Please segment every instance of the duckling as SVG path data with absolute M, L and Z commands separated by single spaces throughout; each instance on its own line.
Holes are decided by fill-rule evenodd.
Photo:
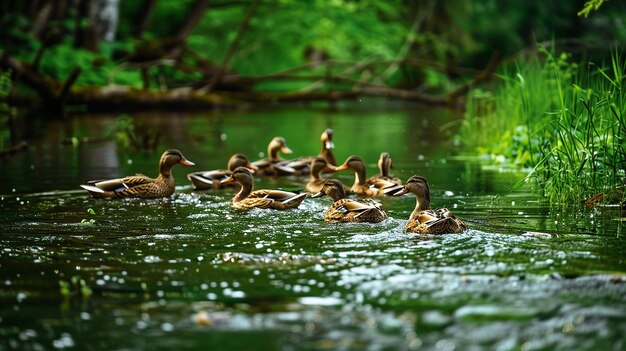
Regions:
M 306 192 L 315 193 L 320 192 L 326 180 L 320 176 L 323 171 L 331 172 L 334 171 L 336 167 L 329 165 L 325 159 L 320 157 L 316 157 L 311 161 L 310 170 L 310 180 L 307 184 L 305 188 Z
M 462 221 L 454 216 L 448 209 L 443 208 L 432 210 L 430 204 L 430 192 L 428 184 L 425 178 L 420 176 L 412 176 L 407 181 L 403 189 L 393 196 L 400 196 L 410 192 L 416 195 L 416 207 L 412 212 L 407 223 L 404 228 L 404 232 L 424 234 L 460 233 L 467 229 L 466 224 Z
M 308 193 L 302 193 L 298 194 L 290 192 L 278 190 L 261 190 L 253 191 L 253 178 L 250 170 L 244 167 L 237 167 L 228 178 L 221 181 L 222 185 L 234 182 L 238 182 L 242 187 L 239 191 L 233 198 L 231 206 L 236 209 L 269 208 L 282 210 L 287 209 L 297 208 L 302 202 Z
M 221 184 L 221 180 L 231 175 L 233 170 L 241 166 L 245 167 L 253 171 L 257 169 L 257 167 L 251 164 L 245 155 L 239 153 L 232 155 L 227 164 L 227 169 L 222 169 L 190 173 L 186 177 L 193 183 L 195 190 L 221 189 L 228 188 L 238 188 L 238 183 L 230 183 L 225 185 Z
M 374 177 L 367 179 L 366 176 L 366 171 L 364 161 L 358 156 L 349 156 L 342 165 L 336 168 L 336 171 L 351 169 L 355 172 L 355 181 L 351 188 L 352 192 L 359 195 L 372 196 L 392 195 L 404 188 L 400 185 L 383 179 L 378 179 Z
M 392 167 L 392 161 L 390 155 L 386 152 L 382 152 L 379 159 L 378 164 L 379 169 L 380 173 L 368 179 L 368 182 L 371 183 L 380 180 L 389 182 L 400 185 L 403 185 L 402 181 L 398 178 L 391 175 L 390 170 Z
M 274 176 L 291 175 L 295 173 L 295 169 L 283 164 L 284 159 L 277 155 L 279 151 L 285 154 L 291 154 L 292 150 L 288 147 L 284 138 L 282 137 L 274 137 L 268 145 L 268 158 L 259 160 L 252 163 L 257 168 L 256 175 L 261 176 Z
M 321 134 L 320 138 L 322 145 L 321 152 L 316 156 L 305 156 L 290 160 L 282 161 L 280 164 L 295 170 L 292 175 L 304 175 L 309 174 L 311 162 L 316 158 L 319 157 L 323 158 L 330 166 L 336 166 L 336 161 L 332 151 L 334 147 L 333 139 L 333 133 L 332 129 L 328 128 Z M 334 171 L 329 168 L 322 171 L 324 173 L 333 173 Z
M 325 181 L 324 185 L 319 193 L 312 195 L 312 197 L 319 197 L 326 195 L 332 198 L 334 202 L 324 213 L 324 220 L 328 222 L 364 222 L 377 223 L 382 221 L 388 217 L 386 213 L 382 208 L 380 204 L 362 199 L 357 200 L 346 198 L 346 194 L 342 183 L 335 179 L 330 179 Z
M 175 182 L 170 170 L 174 165 L 179 164 L 192 167 L 194 163 L 186 159 L 179 150 L 173 149 L 168 149 L 162 155 L 159 164 L 160 175 L 156 178 L 152 178 L 142 175 L 138 175 L 115 179 L 107 180 L 95 180 L 89 181 L 85 184 L 80 186 L 89 192 L 92 197 L 97 198 L 125 198 L 129 197 L 140 198 L 150 198 L 169 197 L 174 193 L 175 187 Z

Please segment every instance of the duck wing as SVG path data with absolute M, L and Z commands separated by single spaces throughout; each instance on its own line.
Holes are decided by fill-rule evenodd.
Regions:
M 276 201 L 284 201 L 299 195 L 307 195 L 305 194 L 298 194 L 291 192 L 279 190 L 261 189 L 263 190 L 256 190 L 249 194 L 247 198 L 265 198 L 270 199 Z
M 403 185 L 395 183 L 383 178 L 379 177 L 373 177 L 368 180 L 368 184 L 370 185 L 370 188 L 374 188 L 378 190 L 378 192 L 384 195 L 392 195 L 398 192 L 403 189 Z
M 187 179 L 192 182 L 196 190 L 203 190 L 212 188 L 217 187 L 221 187 L 220 181 L 229 176 L 233 172 L 226 170 L 221 169 L 217 170 L 198 172 L 190 173 L 187 175 Z
M 136 175 L 127 177 L 108 180 L 96 180 L 88 181 L 86 185 L 81 185 L 82 188 L 91 192 L 102 193 L 107 192 L 105 191 L 118 192 L 123 191 L 140 185 L 152 183 L 154 182 L 154 179 L 148 177 L 143 175 Z

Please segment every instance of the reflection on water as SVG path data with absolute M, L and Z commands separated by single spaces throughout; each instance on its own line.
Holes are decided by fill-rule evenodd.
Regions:
M 435 237 L 418 237 L 401 233 L 415 200 L 413 196 L 380 199 L 391 218 L 378 224 L 326 224 L 321 216 L 331 199 L 306 199 L 301 207 L 288 213 L 270 210 L 234 211 L 228 205 L 233 192 L 193 193 L 184 176 L 188 169 L 174 168 L 178 191 L 171 199 L 104 201 L 92 200 L 76 186 L 86 179 L 113 177 L 139 172 L 155 176 L 157 154 L 123 153 L 112 142 L 75 147 L 59 145 L 68 128 L 52 128 L 32 151 L 4 162 L 0 178 L 0 269 L 0 344 L 2 349 L 145 349 L 366 350 L 624 349 L 626 321 L 623 227 L 612 213 L 587 210 L 566 211 L 550 210 L 542 200 L 524 191 L 507 192 L 521 175 L 483 171 L 478 164 L 447 159 L 451 149 L 441 125 L 456 118 L 442 111 L 412 110 L 329 112 L 305 109 L 248 113 L 239 112 L 192 116 L 142 116 L 154 129 L 165 130 L 161 147 L 178 147 L 202 169 L 223 167 L 231 153 L 241 151 L 256 159 L 273 136 L 282 134 L 297 155 L 318 153 L 320 132 L 329 125 L 335 130 L 336 156 L 342 160 L 352 153 L 363 156 L 372 175 L 380 151 L 389 151 L 394 160 L 394 173 L 404 179 L 415 173 L 426 175 L 432 186 L 433 205 L 448 207 L 472 227 L 463 234 Z M 72 121 L 72 133 L 83 136 L 99 133 L 114 120 L 100 117 L 93 122 L 84 117 Z M 256 180 L 256 188 L 302 189 L 304 182 L 298 178 Z M 353 174 L 343 173 L 336 176 L 347 184 L 352 183 Z

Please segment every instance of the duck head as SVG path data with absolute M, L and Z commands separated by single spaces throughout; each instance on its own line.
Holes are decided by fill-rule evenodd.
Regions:
M 410 192 L 416 195 L 417 203 L 418 203 L 417 208 L 420 210 L 425 210 L 430 209 L 430 192 L 428 183 L 424 177 L 414 175 L 408 179 L 403 189 L 393 195 L 396 196 L 400 196 Z
M 233 155 L 232 155 L 228 162 L 228 167 L 227 165 L 228 170 L 233 171 L 237 168 L 240 167 L 245 167 L 249 169 L 254 173 L 255 170 L 258 170 L 258 167 L 255 166 L 250 163 L 247 157 L 243 154 L 238 153 Z
M 186 166 L 194 166 L 195 164 L 185 158 L 179 150 L 175 149 L 168 149 L 162 154 L 159 165 L 160 169 L 160 174 L 164 176 L 171 176 L 171 169 L 174 165 L 179 164 Z
M 328 179 L 324 184 L 320 192 L 312 195 L 311 197 L 315 198 L 320 197 L 326 195 L 330 197 L 335 201 L 346 198 L 346 194 L 345 193 L 343 184 L 339 180 L 333 179 Z

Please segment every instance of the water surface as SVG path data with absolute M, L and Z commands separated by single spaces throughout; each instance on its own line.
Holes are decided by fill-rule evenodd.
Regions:
M 381 108 L 351 108 L 333 112 L 312 107 L 251 112 L 225 112 L 190 115 L 136 115 L 137 126 L 161 137 L 158 152 L 121 151 L 113 141 L 75 146 L 61 143 L 68 138 L 99 137 L 116 117 L 82 116 L 36 128 L 23 127 L 24 136 L 31 140 L 31 150 L 3 162 L 0 178 L 0 287 L 0 349 L 82 349 L 137 350 L 144 349 L 279 350 L 495 350 L 595 349 L 620 350 L 626 347 L 626 266 L 622 224 L 610 210 L 551 210 L 542 199 L 524 189 L 509 191 L 523 175 L 482 169 L 479 164 L 449 157 L 457 151 L 451 137 L 458 127 L 458 116 L 448 111 L 388 106 Z M 232 192 L 194 193 L 184 176 L 191 169 L 174 167 L 178 193 L 166 200 L 94 200 L 76 186 L 85 180 L 144 173 L 155 177 L 161 150 L 175 146 L 198 165 L 194 170 L 222 168 L 232 152 L 245 152 L 252 160 L 263 156 L 272 136 L 283 135 L 296 155 L 317 154 L 320 134 L 327 126 L 334 129 L 337 161 L 355 153 L 366 159 L 369 174 L 374 174 L 379 153 L 388 150 L 394 161 L 394 173 L 403 179 L 418 173 L 430 180 L 433 206 L 448 207 L 472 228 L 463 234 L 421 238 L 401 231 L 416 201 L 413 196 L 380 199 L 391 218 L 379 224 L 326 224 L 321 217 L 330 199 L 308 199 L 295 211 L 255 210 L 240 213 L 228 207 Z M 255 188 L 303 189 L 304 180 L 300 178 L 256 179 Z M 347 185 L 354 179 L 349 172 L 335 175 Z

